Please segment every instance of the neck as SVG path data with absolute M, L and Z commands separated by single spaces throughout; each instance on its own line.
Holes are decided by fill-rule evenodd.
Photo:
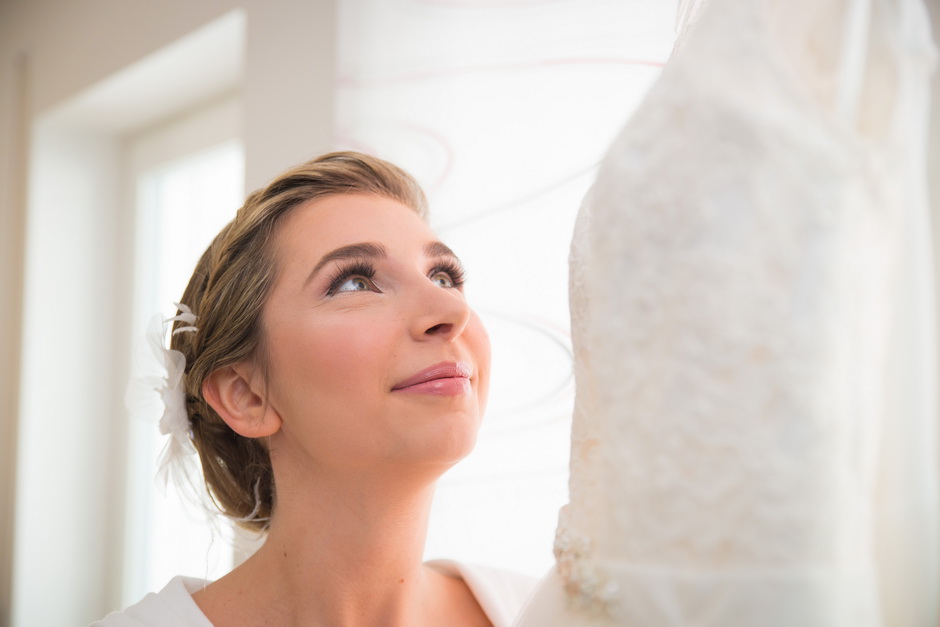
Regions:
M 436 577 L 421 565 L 433 488 L 433 481 L 404 480 L 400 474 L 386 473 L 395 480 L 376 480 L 376 476 L 340 480 L 320 474 L 319 481 L 310 481 L 311 472 L 293 482 L 290 477 L 278 476 L 278 501 L 268 536 L 262 548 L 228 578 L 282 624 L 376 625 L 422 625 L 427 618 Z
M 357 579 L 372 572 L 381 577 L 385 572 L 418 571 L 422 561 L 428 518 L 434 487 L 433 482 L 414 485 L 386 482 L 329 479 L 314 485 L 303 486 L 303 494 L 293 494 L 280 499 L 282 483 L 279 488 L 278 505 L 265 546 L 283 561 L 286 555 L 288 570 L 329 570 L 332 578 Z M 316 572 L 307 572 L 303 577 L 316 577 Z

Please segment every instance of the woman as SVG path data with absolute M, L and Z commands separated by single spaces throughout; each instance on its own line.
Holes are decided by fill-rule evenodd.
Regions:
M 200 260 L 182 301 L 195 316 L 179 315 L 171 345 L 185 357 L 186 414 L 208 488 L 225 515 L 267 534 L 264 545 L 246 562 L 215 583 L 176 578 L 161 592 L 98 625 L 508 625 L 530 588 L 526 579 L 446 562 L 421 563 L 431 499 L 437 477 L 472 450 L 486 401 L 490 358 L 487 334 L 463 296 L 460 261 L 427 227 L 425 196 L 411 177 L 391 164 L 357 153 L 333 153 L 294 168 L 249 197 L 235 219 L 221 231 Z

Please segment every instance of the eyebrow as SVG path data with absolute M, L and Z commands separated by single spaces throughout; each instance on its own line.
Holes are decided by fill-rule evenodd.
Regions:
M 305 286 L 310 283 L 314 276 L 326 265 L 331 262 L 352 259 L 378 259 L 387 257 L 387 252 L 385 247 L 381 244 L 369 242 L 362 242 L 343 246 L 332 251 L 323 256 L 310 273 L 304 283 Z
M 429 257 L 451 257 L 459 261 L 459 259 L 455 253 L 447 246 L 441 242 L 437 241 L 428 243 L 425 247 L 425 254 Z

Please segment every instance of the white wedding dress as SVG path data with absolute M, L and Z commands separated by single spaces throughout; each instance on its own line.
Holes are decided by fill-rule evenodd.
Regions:
M 712 0 L 699 4 L 661 77 L 612 147 L 580 212 L 571 249 L 570 295 L 577 389 L 571 451 L 570 502 L 561 512 L 555 549 L 557 562 L 516 625 L 538 627 L 594 625 L 748 627 L 932 627 L 938 624 L 938 497 L 932 259 L 924 164 L 929 76 L 935 56 L 922 0 Z

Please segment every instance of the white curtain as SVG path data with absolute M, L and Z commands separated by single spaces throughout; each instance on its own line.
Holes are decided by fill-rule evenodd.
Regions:
M 575 212 L 611 139 L 656 78 L 674 43 L 675 2 L 656 0 L 343 0 L 339 5 L 338 148 L 364 150 L 400 164 L 416 176 L 430 195 L 432 224 L 468 268 L 468 296 L 489 330 L 494 350 L 491 397 L 478 449 L 442 479 L 432 516 L 427 557 L 452 557 L 542 575 L 551 564 L 551 547 L 558 508 L 565 502 L 571 407 L 573 388 L 567 301 L 567 256 Z

